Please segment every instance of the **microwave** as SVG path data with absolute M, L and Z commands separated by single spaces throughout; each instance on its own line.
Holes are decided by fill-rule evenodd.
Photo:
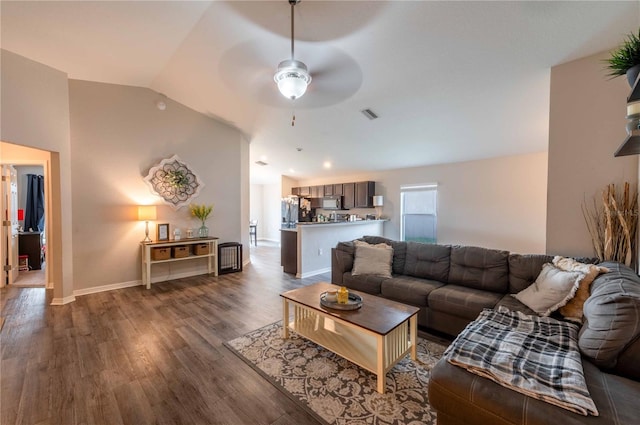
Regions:
M 322 203 L 321 205 L 322 209 L 329 210 L 341 210 L 342 208 L 342 197 L 340 196 L 328 196 L 322 198 Z

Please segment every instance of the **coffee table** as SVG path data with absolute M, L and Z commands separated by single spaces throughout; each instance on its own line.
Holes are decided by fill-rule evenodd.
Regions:
M 330 289 L 340 288 L 324 281 L 307 286 L 282 293 L 283 303 L 283 337 L 288 339 L 290 330 L 377 375 L 377 391 L 383 394 L 385 390 L 386 373 L 401 359 L 410 352 L 412 360 L 416 360 L 417 324 L 417 315 L 419 308 L 352 290 L 364 299 L 362 307 L 356 310 L 346 311 L 326 308 L 320 304 L 320 295 Z M 293 319 L 291 322 L 290 305 L 294 307 Z

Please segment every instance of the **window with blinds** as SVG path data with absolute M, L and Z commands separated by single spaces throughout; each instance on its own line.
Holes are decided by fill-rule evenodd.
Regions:
M 412 241 L 428 243 L 436 243 L 437 239 L 437 235 L 436 231 L 437 227 L 437 184 L 429 184 L 427 185 L 401 186 L 401 240 L 406 241 Z

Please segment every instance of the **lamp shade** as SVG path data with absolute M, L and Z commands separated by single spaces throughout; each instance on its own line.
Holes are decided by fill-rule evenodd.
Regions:
M 156 220 L 157 216 L 156 211 L 156 206 L 154 205 L 150 205 L 146 206 L 138 206 L 138 220 L 143 221 L 145 221 Z
M 378 196 L 373 196 L 373 204 L 375 207 L 382 206 L 384 205 L 383 196 L 381 195 L 376 195 Z
M 306 92 L 308 84 L 311 82 L 311 77 L 308 72 L 305 64 L 296 60 L 286 60 L 279 64 L 278 70 L 274 76 L 275 81 L 281 94 L 290 99 L 294 100 L 300 97 Z

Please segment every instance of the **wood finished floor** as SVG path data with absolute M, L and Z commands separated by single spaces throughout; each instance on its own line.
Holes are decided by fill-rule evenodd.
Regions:
M 259 424 L 292 425 L 319 424 L 315 420 L 228 350 L 222 343 L 281 318 L 281 292 L 314 282 L 330 280 L 329 273 L 302 280 L 295 279 L 281 272 L 279 247 L 258 242 L 260 246 L 251 248 L 252 263 L 241 272 L 214 277 L 201 276 L 154 284 L 150 290 L 137 287 L 82 296 L 66 306 L 50 306 L 52 292 L 41 288 L 8 287 L 0 290 L 0 313 L 6 320 L 0 334 L 1 353 L 0 376 L 0 424 L 53 424 L 60 425 L 83 424 L 133 425 L 152 424 Z

